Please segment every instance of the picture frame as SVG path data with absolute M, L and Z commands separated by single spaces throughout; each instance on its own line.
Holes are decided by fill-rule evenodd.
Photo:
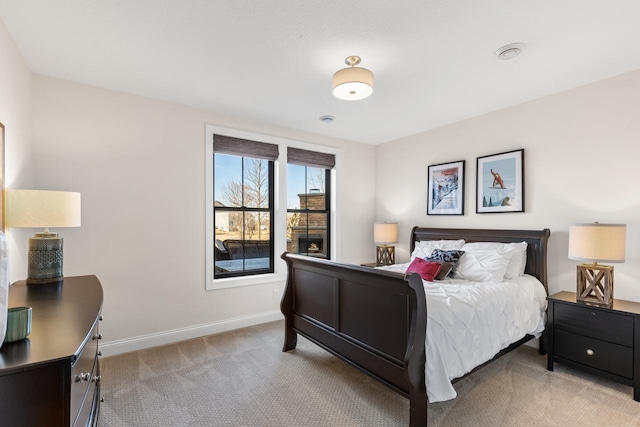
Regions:
M 510 151 L 477 158 L 477 170 L 476 213 L 524 212 L 524 149 Z
M 464 215 L 464 195 L 465 163 L 464 159 L 457 161 L 432 165 L 428 165 L 427 198 L 427 215 Z

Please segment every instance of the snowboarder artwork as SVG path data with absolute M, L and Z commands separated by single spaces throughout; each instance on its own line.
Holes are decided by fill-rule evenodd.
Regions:
M 523 173 L 523 161 L 524 149 L 512 152 L 478 158 L 478 189 L 477 212 L 524 212 L 523 201 L 522 179 Z

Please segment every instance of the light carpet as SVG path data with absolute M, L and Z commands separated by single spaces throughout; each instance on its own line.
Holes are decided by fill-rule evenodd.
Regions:
M 297 350 L 282 353 L 284 322 L 279 321 L 164 346 L 101 359 L 103 403 L 101 407 L 100 427 L 174 427 L 307 426 L 311 427 L 352 426 L 357 427 L 408 426 L 409 401 L 300 336 Z M 459 396 L 454 400 L 428 405 L 428 426 L 476 427 L 493 426 L 640 426 L 640 402 L 633 401 L 631 388 L 556 364 L 554 373 L 546 371 L 546 358 L 530 347 L 523 346 L 455 384 Z

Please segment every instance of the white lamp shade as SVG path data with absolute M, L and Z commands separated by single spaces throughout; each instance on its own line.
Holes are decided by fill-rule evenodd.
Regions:
M 74 192 L 29 190 L 6 190 L 5 196 L 6 220 L 7 227 L 20 228 L 42 228 L 75 227 L 81 226 L 81 193 Z
M 398 240 L 398 228 L 397 223 L 379 222 L 374 224 L 374 243 L 396 243 Z
M 574 260 L 596 262 L 624 262 L 625 258 L 626 236 L 626 225 L 622 224 L 605 224 L 594 223 L 590 224 L 580 224 L 571 226 L 569 232 L 569 243 L 568 258 Z
M 373 73 L 367 69 L 358 67 L 351 67 L 342 69 L 336 72 L 333 77 L 333 95 L 338 98 L 344 100 L 360 100 L 370 96 L 373 92 L 373 84 L 374 80 Z

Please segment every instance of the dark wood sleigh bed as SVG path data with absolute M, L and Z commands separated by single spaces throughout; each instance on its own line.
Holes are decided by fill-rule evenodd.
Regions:
M 427 397 L 425 381 L 425 343 L 427 316 L 426 300 L 422 280 L 419 275 L 413 274 L 406 279 L 402 274 L 371 268 L 344 264 L 284 252 L 281 257 L 287 262 L 288 278 L 280 309 L 285 316 L 285 339 L 283 352 L 296 348 L 298 333 L 399 393 L 410 399 L 410 427 L 427 426 Z M 411 252 L 419 240 L 463 239 L 467 242 L 528 242 L 525 273 L 537 277 L 548 292 L 546 255 L 549 230 L 449 229 L 414 227 L 411 234 Z M 531 339 L 532 335 L 526 335 L 477 369 Z

